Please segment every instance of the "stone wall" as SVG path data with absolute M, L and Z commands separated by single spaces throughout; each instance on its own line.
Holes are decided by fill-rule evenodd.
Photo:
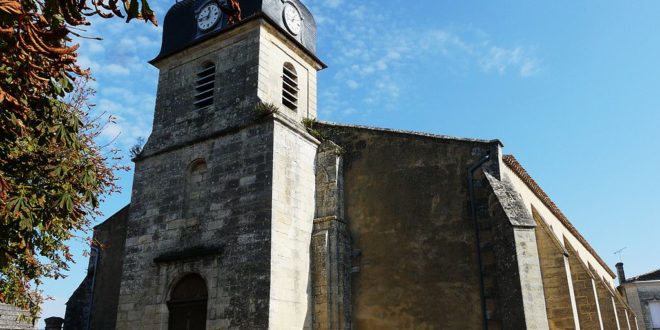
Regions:
M 86 329 L 90 315 L 90 311 L 92 295 L 92 275 L 90 270 L 86 276 L 70 297 L 66 304 L 65 320 L 64 325 L 65 329 Z
M 589 269 L 577 255 L 578 252 L 565 240 L 564 245 L 569 254 L 569 263 L 579 318 L 581 329 L 588 330 L 600 330 L 604 328 L 594 276 Z
M 122 265 L 123 261 L 126 237 L 126 227 L 130 206 L 126 206 L 107 221 L 95 227 L 94 234 L 94 239 L 99 245 L 99 255 L 97 271 L 93 295 L 92 316 L 90 329 L 114 329 L 116 324 L 116 319 L 118 302 L 121 280 Z
M 29 315 L 24 311 L 14 306 L 0 303 L 0 329 L 10 329 L 14 330 L 31 329 L 36 329 L 36 325 L 34 325 L 30 322 L 21 318 L 21 316 L 26 317 Z
M 342 148 L 344 183 L 345 217 L 349 227 L 353 251 L 351 294 L 353 327 L 360 329 L 429 329 L 440 326 L 444 329 L 479 329 L 482 323 L 482 315 L 480 311 L 479 272 L 476 256 L 475 230 L 470 218 L 467 179 L 467 167 L 482 156 L 482 151 L 498 147 L 496 142 L 442 138 L 434 136 L 319 123 L 318 131 Z
M 653 321 L 651 318 L 651 312 L 648 303 L 652 301 L 660 301 L 660 286 L 657 282 L 647 286 L 639 285 L 637 289 L 638 289 L 638 296 L 641 304 L 643 317 L 639 319 L 643 319 L 642 325 L 639 327 L 646 327 L 646 329 L 653 329 Z
M 599 278 L 595 278 L 596 290 L 598 295 L 599 305 L 603 323 L 604 330 L 621 330 L 619 323 L 619 319 L 617 311 L 615 307 L 615 303 L 613 295 L 611 291 L 607 286 L 607 284 Z M 596 272 L 592 269 L 590 269 L 592 274 Z
M 256 123 L 237 132 L 231 131 L 224 135 L 165 153 L 137 160 L 134 180 L 120 295 L 117 329 L 156 329 L 167 323 L 168 314 L 167 303 L 170 289 L 180 278 L 190 273 L 198 273 L 207 281 L 208 295 L 208 328 L 264 328 L 268 326 L 270 257 L 271 247 L 271 210 L 273 166 L 273 136 L 274 124 L 272 119 Z M 185 189 L 190 165 L 203 160 L 207 166 L 206 181 L 200 181 L 199 194 L 189 196 Z M 191 199 L 202 199 L 194 202 L 201 208 L 187 215 L 184 211 Z
M 626 297 L 626 301 L 630 304 L 634 313 L 629 313 L 629 317 L 633 330 L 637 324 L 640 330 L 653 330 L 653 324 L 649 306 L 649 302 L 660 301 L 660 282 L 655 280 L 651 281 L 629 282 L 625 283 L 619 288 Z
M 633 330 L 631 327 L 626 307 L 623 302 L 618 295 L 615 295 L 615 296 L 614 300 L 618 318 L 619 324 L 619 328 L 623 330 Z
M 64 327 L 68 329 L 86 329 L 90 319 L 90 329 L 114 329 L 115 325 L 120 283 L 123 258 L 129 207 L 128 205 L 101 224 L 95 227 L 93 238 L 99 252 L 92 251 L 89 262 L 87 275 L 67 303 Z M 98 253 L 98 265 L 94 265 L 95 257 Z M 92 315 L 89 319 L 90 309 Z
M 309 307 L 310 269 L 310 245 L 314 215 L 315 198 L 315 161 L 318 142 L 307 133 L 300 122 L 289 122 L 285 116 L 275 121 L 273 145 L 272 200 L 270 270 L 270 286 L 269 329 L 300 329 L 311 326 L 312 318 Z
M 261 101 L 270 103 L 280 106 L 280 114 L 284 115 L 299 123 L 305 118 L 316 118 L 317 112 L 317 72 L 320 68 L 316 62 L 294 45 L 276 29 L 269 25 L 262 25 L 260 35 L 258 96 Z M 282 105 L 282 83 L 283 67 L 285 62 L 290 63 L 295 69 L 298 79 L 298 108 L 294 111 Z
M 576 303 L 573 294 L 573 287 L 569 270 L 567 265 L 569 254 L 563 247 L 561 243 L 537 212 L 533 211 L 533 215 L 537 224 L 536 233 L 543 277 L 543 285 L 546 302 L 549 326 L 550 329 L 580 329 Z
M 494 247 L 494 269 L 484 269 L 485 274 L 494 273 L 497 281 L 497 291 L 493 303 L 498 305 L 498 318 L 501 322 L 502 329 L 548 329 L 548 321 L 539 254 L 535 232 L 536 225 L 531 215 L 527 210 L 520 195 L 515 189 L 508 176 L 503 175 L 498 179 L 493 171 L 486 171 L 485 180 L 491 188 L 491 192 L 488 197 L 487 212 L 478 213 L 482 227 L 492 227 L 491 234 L 494 238 L 491 243 Z
M 251 123 L 254 119 L 254 106 L 258 103 L 257 90 L 259 62 L 260 32 L 259 28 L 260 20 L 256 20 L 224 34 L 175 54 L 155 63 L 160 70 L 153 127 L 153 131 L 144 148 L 143 156 L 152 154 L 194 143 L 230 129 L 235 129 Z M 215 63 L 216 75 L 213 105 L 202 109 L 195 109 L 193 105 L 197 74 L 204 64 L 210 62 Z
M 346 220 L 344 215 L 343 182 L 343 170 L 342 149 L 332 142 L 326 141 L 319 147 L 316 158 L 316 211 L 311 246 L 312 274 L 312 301 L 313 329 L 352 329 L 350 283 L 352 250 Z

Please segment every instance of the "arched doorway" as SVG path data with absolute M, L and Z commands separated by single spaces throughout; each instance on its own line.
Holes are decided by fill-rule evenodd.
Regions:
M 206 284 L 203 278 L 196 274 L 191 274 L 186 276 L 177 283 L 171 291 L 170 300 L 167 304 L 169 309 L 169 330 L 206 330 L 207 300 L 207 289 Z

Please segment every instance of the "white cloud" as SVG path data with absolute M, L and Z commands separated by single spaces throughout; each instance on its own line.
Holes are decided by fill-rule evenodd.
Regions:
M 358 83 L 354 80 L 348 80 L 347 82 L 347 86 L 352 89 L 356 89 L 360 86 L 359 83 Z
M 520 68 L 520 75 L 523 77 L 530 77 L 535 75 L 541 71 L 540 64 L 539 66 L 538 60 L 534 59 L 526 59 Z
M 116 124 L 111 123 L 107 125 L 106 125 L 101 132 L 101 137 L 109 141 L 115 140 L 115 139 L 119 138 L 122 132 L 122 130 L 120 126 Z
M 96 54 L 105 52 L 105 48 L 100 40 L 92 40 L 84 44 L 88 52 L 92 54 Z
M 505 48 L 493 46 L 482 54 L 479 62 L 482 69 L 486 72 L 494 71 L 500 74 L 505 74 L 509 70 L 517 71 L 522 77 L 529 77 L 534 75 L 540 71 L 538 60 L 534 57 L 528 54 L 528 50 L 520 46 L 518 46 L 511 48 Z
M 325 6 L 332 8 L 337 8 L 342 5 L 343 1 L 344 0 L 325 0 L 324 2 Z
M 99 94 L 104 97 L 103 102 L 111 102 L 117 104 L 114 102 L 120 102 L 127 105 L 136 106 L 145 105 L 152 106 L 155 102 L 155 95 L 139 90 L 133 90 L 122 87 L 112 86 L 107 87 L 99 91 Z M 115 100 L 115 101 L 111 101 L 110 99 Z
M 113 63 L 107 65 L 103 67 L 102 71 L 99 73 L 104 74 L 124 76 L 125 76 L 129 75 L 130 71 L 125 67 L 118 64 Z
M 81 68 L 86 69 L 90 69 L 94 72 L 99 70 L 101 66 L 98 62 L 92 60 L 88 57 L 84 55 L 82 55 L 78 57 L 78 64 Z
M 409 86 L 405 79 L 412 69 L 423 70 L 427 67 L 440 65 L 447 67 L 449 72 L 480 74 L 515 75 L 522 78 L 532 77 L 542 71 L 541 60 L 536 57 L 536 49 L 528 45 L 499 43 L 485 32 L 471 27 L 457 27 L 445 28 L 430 26 L 419 28 L 412 27 L 413 22 L 400 20 L 396 13 L 380 9 L 379 2 L 368 0 L 358 2 L 317 0 L 308 0 L 308 4 L 319 24 L 319 44 L 325 47 L 324 51 L 334 55 L 329 61 L 333 80 L 322 88 L 326 91 L 320 94 L 321 113 L 349 114 L 345 109 L 361 105 L 381 109 L 396 108 L 402 91 Z M 366 112 L 352 112 L 361 114 Z M 341 97 L 334 95 L 340 93 Z
M 126 151 L 135 143 L 138 137 L 148 137 L 151 128 L 154 110 L 156 86 L 158 79 L 158 71 L 146 62 L 157 55 L 160 49 L 162 28 L 136 21 L 126 25 L 121 19 L 102 19 L 91 17 L 92 24 L 80 33 L 87 37 L 99 37 L 104 40 L 97 41 L 83 38 L 75 41 L 81 43 L 79 60 L 82 66 L 91 68 L 97 93 L 91 102 L 97 104 L 93 111 L 98 114 L 104 114 L 103 118 L 112 115 L 116 117 L 115 123 L 104 126 L 99 138 L 99 143 L 103 145 L 112 141 L 112 147 Z M 167 3 L 152 3 L 153 6 L 170 7 Z M 162 9 L 159 13 L 161 23 L 166 11 Z
M 347 116 L 350 115 L 351 115 L 357 112 L 358 111 L 354 108 L 349 108 L 345 109 L 342 113 L 342 114 Z
M 367 13 L 367 9 L 365 6 L 361 5 L 360 6 L 353 8 L 349 11 L 349 15 L 353 17 L 355 19 L 364 19 Z

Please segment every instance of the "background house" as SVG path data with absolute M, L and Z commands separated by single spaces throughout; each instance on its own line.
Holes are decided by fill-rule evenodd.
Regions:
M 633 310 L 639 317 L 639 328 L 649 330 L 660 329 L 660 269 L 644 274 L 632 278 L 626 279 L 623 262 L 616 265 L 620 284 L 619 290 L 626 299 Z

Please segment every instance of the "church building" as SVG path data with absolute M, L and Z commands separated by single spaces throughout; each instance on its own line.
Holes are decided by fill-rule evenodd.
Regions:
M 615 274 L 512 155 L 503 155 L 503 145 L 497 140 L 480 140 L 323 122 L 317 119 L 317 72 L 326 67 L 316 52 L 316 25 L 313 16 L 300 0 L 184 0 L 174 4 L 165 17 L 161 53 L 149 63 L 160 69 L 153 131 L 142 151 L 136 159 L 131 204 L 96 227 L 88 274 L 68 302 L 64 329 L 518 329 L 562 329 L 637 330 L 637 317 L 614 287 Z

